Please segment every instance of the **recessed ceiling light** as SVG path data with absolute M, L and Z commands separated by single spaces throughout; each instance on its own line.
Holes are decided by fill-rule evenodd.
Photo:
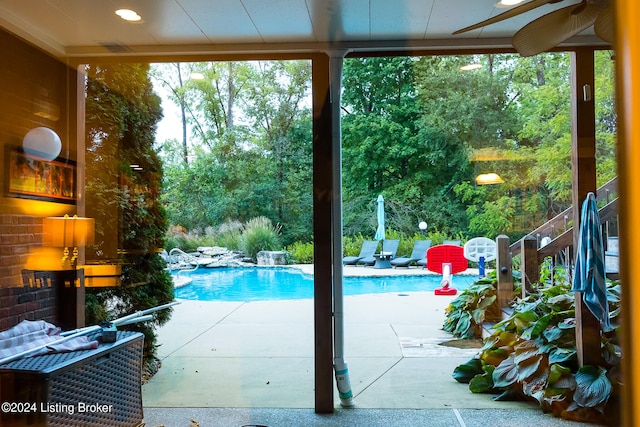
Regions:
M 190 75 L 190 79 L 195 80 L 204 80 L 204 74 L 199 72 L 192 72 Z
M 470 64 L 460 67 L 460 70 L 464 71 L 468 71 L 477 69 L 482 68 L 482 65 L 477 63 L 473 63 L 475 64 Z
M 119 9 L 114 12 L 118 15 L 118 16 L 127 21 L 135 22 L 141 20 L 141 16 L 136 13 L 135 11 L 128 9 Z

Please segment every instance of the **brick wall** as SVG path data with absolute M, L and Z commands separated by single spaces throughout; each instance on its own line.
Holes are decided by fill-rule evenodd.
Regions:
M 63 213 L 74 213 L 76 206 L 13 198 L 7 195 L 7 150 L 14 146 L 20 146 L 27 131 L 37 126 L 46 126 L 56 131 L 63 141 L 63 154 L 67 154 L 72 160 L 76 158 L 77 139 L 75 121 L 69 119 L 76 114 L 69 114 L 75 95 L 75 71 L 70 69 L 63 63 L 4 31 L 0 29 L 0 52 L 2 59 L 0 70 L 0 330 L 10 327 L 24 319 L 51 321 L 55 316 L 55 292 L 49 287 L 25 286 L 22 273 L 33 250 L 42 246 L 42 217 L 52 215 L 57 216 Z M 36 114 L 35 105 L 44 101 L 59 108 L 57 118 L 44 118 Z
M 0 288 L 2 288 L 22 285 L 22 269 L 26 266 L 27 260 L 32 249 L 41 245 L 42 237 L 42 218 L 28 215 L 8 214 L 0 214 Z M 4 307 L 1 303 L 0 307 Z
M 56 314 L 55 301 L 56 303 L 54 286 L 48 286 L 39 288 L 34 286 L 19 286 L 21 287 L 0 288 L 0 331 L 7 329 L 17 324 L 23 320 L 43 320 L 55 324 Z

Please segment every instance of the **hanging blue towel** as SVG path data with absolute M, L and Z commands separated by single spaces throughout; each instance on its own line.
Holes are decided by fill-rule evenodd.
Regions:
M 595 195 L 590 192 L 583 202 L 576 259 L 576 263 L 572 290 L 582 292 L 584 303 L 590 311 L 600 322 L 603 330 L 607 331 L 611 329 L 610 325 L 605 278 L 604 253 L 601 225 Z

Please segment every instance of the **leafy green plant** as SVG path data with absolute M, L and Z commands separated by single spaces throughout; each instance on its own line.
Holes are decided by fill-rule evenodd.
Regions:
M 250 257 L 255 260 L 257 259 L 257 253 L 263 251 L 278 250 L 282 248 L 279 237 L 280 233 L 280 226 L 273 226 L 271 220 L 265 217 L 257 217 L 247 221 L 244 226 L 241 238 L 241 248 L 244 252 L 246 256 Z
M 186 252 L 191 252 L 196 251 L 198 247 L 207 247 L 215 245 L 217 240 L 213 229 L 209 227 L 203 231 L 197 229 L 188 231 L 184 227 L 178 226 L 170 226 L 165 237 L 165 249 L 168 251 L 174 248 L 178 248 Z
M 314 259 L 314 248 L 313 243 L 308 242 L 309 243 L 296 242 L 284 249 L 289 253 L 292 263 L 301 264 L 312 264 Z
M 558 279 L 564 277 L 559 270 L 549 276 L 558 278 L 552 286 L 538 284 L 538 292 L 516 302 L 511 316 L 494 326 L 492 335 L 485 339 L 483 347 L 475 358 L 455 369 L 452 376 L 459 382 L 469 383 L 469 390 L 475 393 L 498 393 L 494 400 L 532 399 L 536 401 L 544 411 L 552 413 L 556 416 L 568 419 L 595 422 L 603 421 L 612 415 L 609 403 L 615 387 L 618 383 L 617 374 L 621 353 L 616 330 L 602 334 L 602 364 L 598 366 L 578 366 L 575 336 L 575 298 L 567 281 Z M 620 284 L 608 281 L 608 298 L 611 316 L 614 320 L 620 311 Z
M 481 326 L 485 319 L 486 312 L 490 308 L 497 298 L 496 291 L 497 281 L 495 271 L 492 271 L 484 278 L 478 280 L 468 288 L 460 293 L 449 305 L 445 310 L 446 317 L 443 327 L 445 331 L 450 332 L 456 337 L 465 339 L 476 336 L 481 337 Z
M 361 234 L 359 234 L 350 237 L 346 236 L 343 237 L 343 252 L 344 256 L 357 256 L 361 249 L 364 240 L 370 240 L 374 237 L 372 236 L 367 239 Z
M 230 250 L 238 250 L 241 248 L 242 240 L 242 234 L 243 226 L 241 222 L 237 221 L 231 221 L 229 220 L 219 226 L 217 232 L 216 245 L 219 246 L 224 247 Z

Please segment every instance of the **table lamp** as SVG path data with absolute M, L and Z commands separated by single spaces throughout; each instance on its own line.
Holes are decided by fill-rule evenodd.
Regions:
M 78 253 L 78 247 L 91 245 L 94 241 L 95 229 L 95 219 L 82 217 L 65 215 L 64 217 L 46 217 L 43 221 L 43 230 L 44 234 L 43 241 L 43 246 L 58 247 L 64 247 L 63 253 L 62 262 L 63 267 L 70 263 L 72 269 L 76 270 Z M 72 247 L 73 251 L 71 257 L 69 257 L 69 248 Z

